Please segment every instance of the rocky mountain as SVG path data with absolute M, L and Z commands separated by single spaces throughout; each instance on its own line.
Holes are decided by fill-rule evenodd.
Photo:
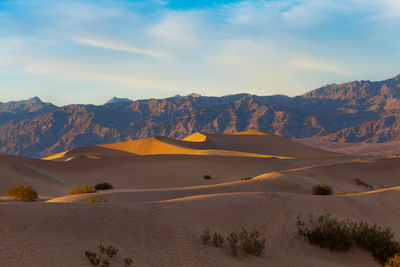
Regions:
M 353 143 L 365 142 L 370 143 L 386 142 L 400 139 L 400 75 L 387 80 L 378 82 L 358 81 L 336 85 L 328 85 L 309 92 L 301 96 L 291 97 L 282 95 L 264 96 L 241 94 L 218 97 L 207 97 L 194 94 L 161 99 L 153 99 L 133 101 L 125 99 L 114 98 L 102 106 L 88 105 L 72 105 L 57 107 L 34 98 L 24 101 L 0 103 L 0 153 L 41 157 L 81 146 L 125 141 L 159 135 L 177 138 L 182 138 L 195 132 L 200 131 L 211 133 L 228 133 L 253 129 L 262 129 L 285 137 L 299 139 L 318 139 L 322 142 Z

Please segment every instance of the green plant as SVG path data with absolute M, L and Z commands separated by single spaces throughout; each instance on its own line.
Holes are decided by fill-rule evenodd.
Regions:
M 259 239 L 259 232 L 256 230 L 248 234 L 248 232 L 243 228 L 240 234 L 239 235 L 241 247 L 246 254 L 252 254 L 258 256 L 260 256 L 263 251 L 265 247 L 265 238 L 261 239 Z
M 393 240 L 394 234 L 390 228 L 382 228 L 375 225 L 370 225 L 364 222 L 358 223 L 352 223 L 352 235 L 353 239 L 359 247 L 364 248 L 371 252 L 375 259 L 380 262 L 385 263 L 387 259 L 394 256 L 395 254 L 400 252 L 400 244 Z
M 201 237 L 201 239 L 203 244 L 206 245 L 211 238 L 211 236 L 209 228 L 208 227 L 202 232 Z
M 340 192 L 335 195 L 340 196 L 353 194 L 357 194 L 358 192 L 359 191 L 351 190 L 344 190 Z
M 134 261 L 130 258 L 124 258 L 124 261 L 125 267 L 131 266 L 133 262 Z
M 83 185 L 83 189 L 81 186 L 76 186 L 71 189 L 68 193 L 72 195 L 77 194 L 96 193 L 94 192 L 96 192 L 91 186 L 85 185 L 84 187 Z
M 38 197 L 38 195 L 36 191 L 29 185 L 30 186 L 25 186 L 25 184 L 19 184 L 14 187 L 8 190 L 6 190 L 6 195 L 12 197 L 13 197 L 17 200 L 29 201 L 33 201 L 37 199 Z
M 226 238 L 228 241 L 230 245 L 230 248 L 232 255 L 236 257 L 237 255 L 237 248 L 238 248 L 237 244 L 238 240 L 238 236 L 235 232 L 231 232 L 229 236 Z
M 211 176 L 209 175 L 204 175 L 204 179 L 209 180 L 211 179 Z
M 393 256 L 394 257 L 389 258 L 386 262 L 385 267 L 400 267 L 400 253 L 398 253 Z
M 372 190 L 374 190 L 374 187 L 366 183 L 360 179 L 359 178 L 355 178 L 354 181 L 355 184 L 363 186 L 368 188 Z
M 318 218 L 314 218 L 313 211 L 309 215 L 308 224 L 310 228 L 306 227 L 306 223 L 302 220 L 301 216 L 297 216 L 297 221 L 298 231 L 299 235 L 306 237 L 311 244 L 320 246 L 320 247 L 338 251 L 347 251 L 352 246 L 351 229 L 347 222 L 338 220 L 332 217 L 330 213 L 322 214 Z
M 329 212 L 324 213 L 315 218 L 312 211 L 309 215 L 308 223 L 302 220 L 301 216 L 298 216 L 297 224 L 299 235 L 304 236 L 311 244 L 332 250 L 343 251 L 347 251 L 355 242 L 359 247 L 364 248 L 371 252 L 375 259 L 383 264 L 390 258 L 400 251 L 400 245 L 398 241 L 393 240 L 394 234 L 390 228 L 382 228 L 375 225 L 370 225 L 364 222 L 355 223 L 348 220 L 340 220 L 333 218 Z
M 313 194 L 316 195 L 332 195 L 333 191 L 333 188 L 330 186 L 322 183 L 314 186 L 313 187 Z
M 105 183 L 100 183 L 95 185 L 94 188 L 96 190 L 104 190 L 113 189 L 113 187 L 110 183 L 104 182 Z
M 224 239 L 222 235 L 216 232 L 214 232 L 213 238 L 213 242 L 214 246 L 219 247 L 217 246 L 221 246 L 224 242 Z

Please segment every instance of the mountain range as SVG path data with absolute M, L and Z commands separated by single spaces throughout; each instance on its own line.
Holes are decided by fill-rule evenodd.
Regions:
M 254 129 L 262 129 L 281 136 L 319 145 L 325 143 L 343 144 L 352 143 L 365 143 L 372 144 L 396 141 L 400 140 L 400 75 L 383 81 L 357 81 L 340 84 L 330 84 L 296 97 L 289 97 L 284 95 L 262 96 L 240 94 L 217 97 L 209 97 L 193 94 L 186 96 L 178 96 L 162 99 L 133 100 L 115 97 L 103 105 L 70 105 L 59 107 L 50 103 L 45 103 L 36 97 L 26 100 L 0 103 L 0 153 L 36 157 L 43 157 L 74 148 L 84 146 L 126 141 L 155 136 L 164 136 L 176 138 L 183 138 L 195 132 L 220 133 L 231 133 Z

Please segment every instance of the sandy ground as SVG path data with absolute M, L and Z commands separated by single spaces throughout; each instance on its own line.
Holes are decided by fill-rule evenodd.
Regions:
M 133 266 L 380 266 L 368 252 L 354 246 L 349 252 L 333 252 L 310 245 L 297 235 L 296 215 L 309 213 L 312 209 L 325 208 L 337 217 L 372 223 L 385 227 L 392 227 L 396 239 L 400 240 L 400 170 L 400 159 L 369 159 L 342 155 L 313 148 L 259 131 L 253 131 L 234 135 L 205 135 L 199 133 L 182 140 L 159 137 L 117 144 L 75 149 L 44 160 L 0 155 L 0 188 L 2 192 L 20 182 L 27 182 L 39 192 L 40 198 L 37 202 L 19 202 L 4 197 L 0 197 L 0 266 L 90 266 L 83 254 L 85 250 L 95 250 L 98 243 L 118 247 L 120 257 L 129 256 L 134 260 Z M 227 243 L 221 248 L 201 245 L 200 234 L 207 227 L 224 235 L 243 229 L 256 230 L 267 240 L 264 254 L 260 257 L 246 256 L 240 253 L 238 258 L 231 257 Z M 76 185 L 92 185 L 106 181 L 114 185 L 115 189 L 84 195 L 67 195 L 68 190 Z M 342 196 L 314 196 L 310 187 L 321 182 L 333 185 L 335 193 L 344 190 L 357 190 L 357 194 Z M 108 203 L 85 203 L 88 197 L 108 199 Z M 354 183 L 356 177 L 374 187 L 374 190 Z M 110 266 L 122 266 L 120 258 Z M 203 175 L 210 175 L 213 179 L 205 180 Z M 253 179 L 242 181 L 245 176 Z

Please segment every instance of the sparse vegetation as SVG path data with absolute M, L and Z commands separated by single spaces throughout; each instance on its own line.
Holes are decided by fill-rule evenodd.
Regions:
M 259 238 L 259 232 L 256 230 L 249 234 L 244 228 L 239 235 L 235 232 L 231 232 L 230 235 L 226 238 L 229 242 L 230 250 L 233 256 L 237 257 L 238 244 L 239 239 L 240 243 L 243 252 L 247 254 L 251 254 L 256 256 L 260 256 L 264 250 L 265 246 L 265 238 Z M 224 239 L 222 235 L 215 231 L 213 237 L 213 242 L 214 246 L 219 247 L 223 245 Z M 202 242 L 205 246 L 211 238 L 210 231 L 208 227 L 203 231 L 201 237 Z
M 354 181 L 355 184 L 363 186 L 368 188 L 372 190 L 374 190 L 374 187 L 366 183 L 360 179 L 359 178 L 355 178 Z
M 207 227 L 203 232 L 201 235 L 201 239 L 203 244 L 206 245 L 211 238 L 211 236 L 209 228 Z
M 232 255 L 236 257 L 237 256 L 238 240 L 238 235 L 234 232 L 232 232 L 227 238 L 228 241 L 230 245 L 230 248 Z
M 12 197 L 13 197 L 17 200 L 30 201 L 34 201 L 38 198 L 38 194 L 37 193 L 32 187 L 31 185 L 27 186 L 24 184 L 19 184 L 14 187 L 8 190 L 6 190 L 6 195 Z
M 100 197 L 96 199 L 97 198 L 94 198 L 90 197 L 86 199 L 85 202 L 88 203 L 104 202 L 108 202 L 108 201 L 107 199 L 103 199 Z
M 224 239 L 222 235 L 220 233 L 216 232 L 214 232 L 213 238 L 213 242 L 214 246 L 219 247 L 220 245 L 221 247 L 224 242 Z
M 259 239 L 259 234 L 257 230 L 254 231 L 249 234 L 248 233 L 245 229 L 242 229 L 241 233 L 239 234 L 240 242 L 243 251 L 247 254 L 252 254 L 256 256 L 260 256 L 264 249 L 265 245 L 265 238 L 261 239 Z
M 99 254 L 95 252 L 87 251 L 86 250 L 84 254 L 88 260 L 93 266 L 97 266 L 100 264 L 101 267 L 106 267 L 110 266 L 111 263 L 113 258 L 117 255 L 118 251 L 118 249 L 112 246 L 103 246 L 101 243 L 97 246 Z M 124 258 L 123 261 L 126 267 L 132 265 L 133 261 L 131 258 Z
M 72 195 L 77 194 L 96 193 L 94 192 L 96 192 L 93 188 L 93 187 L 86 185 L 82 187 L 80 186 L 73 187 L 68 193 Z
M 313 194 L 316 195 L 332 195 L 333 191 L 333 190 L 332 186 L 327 185 L 323 183 L 313 186 Z
M 357 194 L 359 192 L 355 190 L 344 190 L 340 192 L 335 195 L 340 196 L 353 194 Z
M 253 178 L 251 177 L 244 177 L 239 180 L 243 181 L 250 180 Z
M 349 220 L 340 220 L 333 218 L 329 212 L 324 213 L 315 218 L 312 211 L 309 215 L 308 225 L 299 215 L 297 222 L 298 230 L 299 235 L 304 236 L 311 244 L 337 251 L 348 251 L 355 242 L 359 247 L 364 248 L 371 252 L 375 259 L 384 264 L 389 258 L 393 257 L 396 253 L 400 253 L 400 243 L 392 239 L 394 236 L 391 229 L 389 228 L 384 229 L 375 225 L 370 225 L 364 222 L 356 223 L 352 222 Z
M 385 265 L 385 267 L 400 267 L 400 253 L 395 254 L 393 257 L 392 257 L 388 259 Z
M 209 175 L 204 175 L 204 179 L 209 180 L 211 179 L 211 176 Z
M 124 258 L 124 261 L 125 267 L 131 266 L 133 262 L 134 261 L 130 258 Z
M 94 188 L 96 190 L 106 190 L 113 189 L 113 187 L 110 183 L 104 182 L 105 183 L 100 183 L 95 185 Z

